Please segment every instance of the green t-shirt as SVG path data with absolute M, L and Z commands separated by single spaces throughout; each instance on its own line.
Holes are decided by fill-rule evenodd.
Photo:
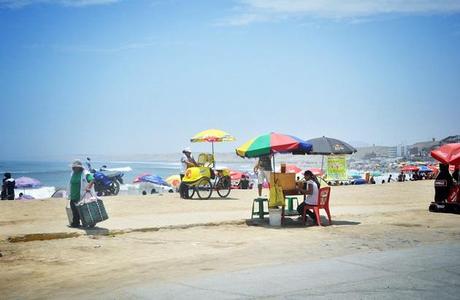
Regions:
M 81 197 L 80 193 L 81 185 L 81 179 L 82 171 L 78 172 L 73 172 L 73 173 L 70 180 L 70 200 L 76 202 L 80 201 Z M 86 178 L 88 182 L 92 182 L 93 178 L 92 174 L 87 174 Z

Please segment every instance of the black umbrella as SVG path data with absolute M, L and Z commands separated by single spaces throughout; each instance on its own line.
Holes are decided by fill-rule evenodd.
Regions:
M 336 139 L 323 136 L 323 137 L 311 139 L 306 142 L 312 144 L 312 151 L 308 153 L 311 155 L 323 155 L 321 170 L 323 170 L 324 155 L 337 155 L 352 154 L 358 151 L 354 147 L 343 141 Z
M 329 155 L 352 154 L 358 151 L 354 147 L 343 141 L 336 139 L 323 136 L 323 137 L 311 139 L 306 142 L 312 144 L 312 151 L 308 154 L 313 155 Z

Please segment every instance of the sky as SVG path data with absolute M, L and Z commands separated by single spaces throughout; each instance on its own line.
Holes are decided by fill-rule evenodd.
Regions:
M 253 137 L 273 131 L 290 134 L 305 139 L 323 136 L 338 138 L 359 146 L 363 144 L 392 145 L 428 140 L 460 133 L 460 1 L 336 0 L 313 1 L 291 0 L 195 0 L 0 0 L 0 109 L 2 124 L 0 131 L 0 160 L 88 153 L 120 155 L 179 152 L 197 132 L 210 128 L 223 129 L 236 137 L 236 142 L 216 145 L 217 151 L 231 151 Z M 209 145 L 195 145 L 192 150 L 209 149 Z

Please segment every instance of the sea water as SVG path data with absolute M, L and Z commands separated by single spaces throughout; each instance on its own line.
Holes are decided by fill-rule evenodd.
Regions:
M 42 183 L 42 187 L 38 189 L 17 189 L 16 196 L 21 192 L 34 196 L 36 198 L 43 198 L 50 197 L 55 190 L 66 188 L 70 178 L 71 169 L 69 161 L 0 161 L 0 173 L 3 179 L 3 173 L 10 172 L 15 179 L 23 176 L 37 179 Z M 141 161 L 92 161 L 92 167 L 98 169 L 105 164 L 109 168 L 113 168 L 130 167 L 133 171 L 124 173 L 123 179 L 125 184 L 131 184 L 137 176 L 144 173 L 161 176 L 166 179 L 168 176 L 179 174 L 181 166 L 179 162 Z M 219 166 L 242 171 L 250 171 L 254 165 L 247 161 L 242 163 L 228 163 L 222 164 Z

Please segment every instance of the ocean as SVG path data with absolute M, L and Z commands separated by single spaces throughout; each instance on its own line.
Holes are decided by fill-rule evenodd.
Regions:
M 60 188 L 66 187 L 69 179 L 71 170 L 69 161 L 0 161 L 0 174 L 10 172 L 15 179 L 23 176 L 38 179 L 45 186 Z M 103 164 L 110 168 L 132 167 L 132 172 L 126 172 L 123 178 L 126 183 L 132 183 L 135 177 L 143 173 L 148 173 L 166 178 L 166 177 L 180 173 L 180 162 L 138 161 L 93 161 L 92 166 L 98 170 Z M 226 167 L 237 170 L 248 171 L 252 169 L 253 161 L 243 161 L 240 163 L 225 163 Z

